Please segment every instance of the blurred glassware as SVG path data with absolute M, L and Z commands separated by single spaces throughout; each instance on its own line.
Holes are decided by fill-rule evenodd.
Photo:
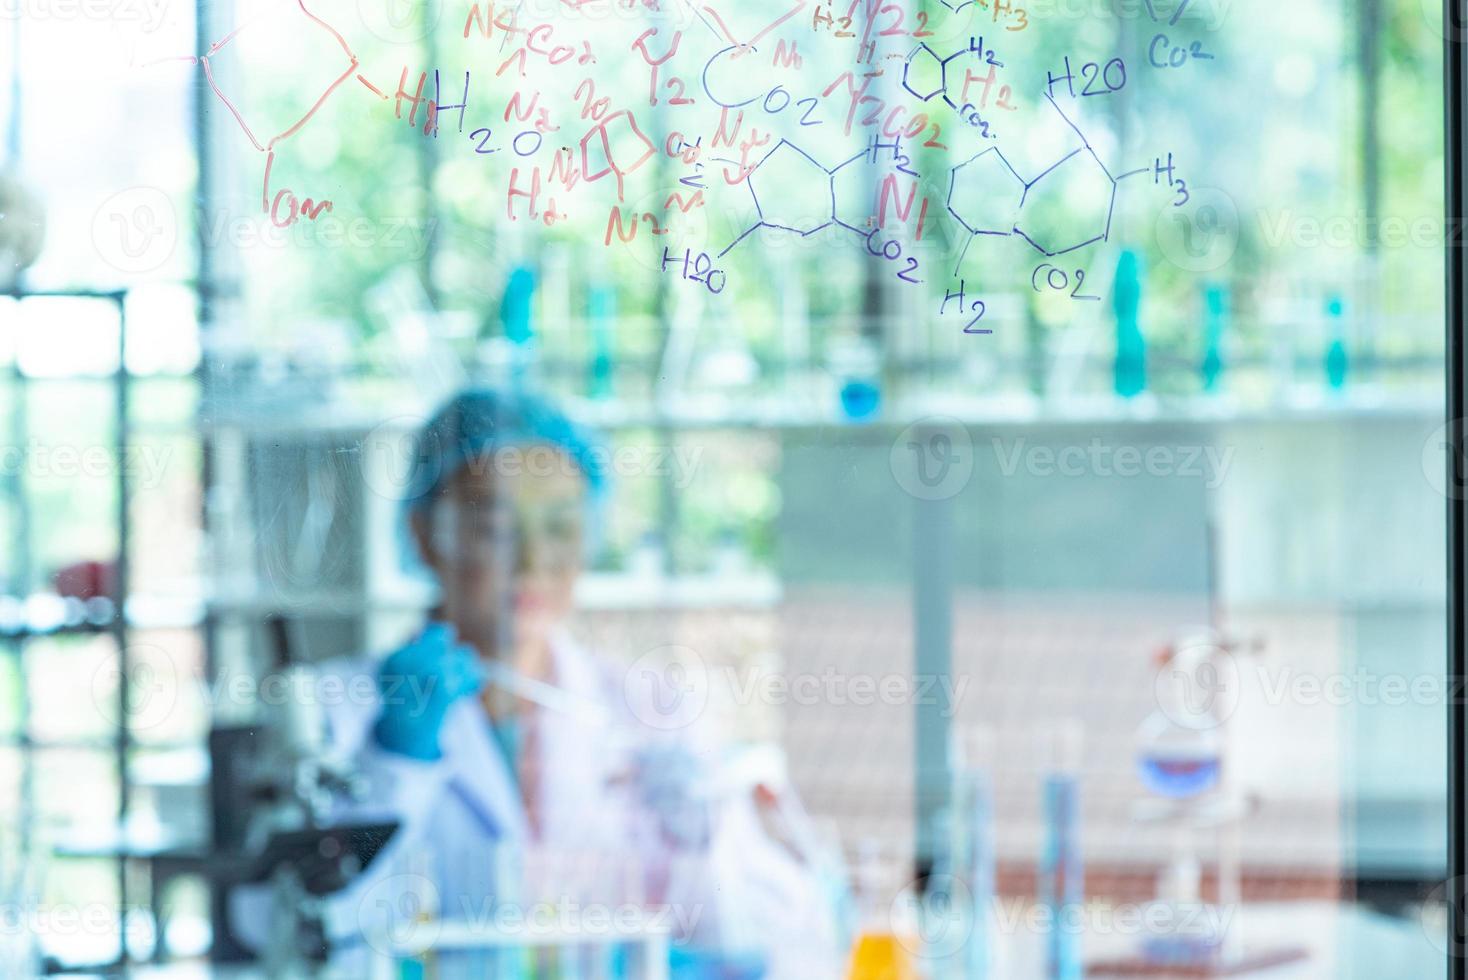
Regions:
M 22 272 L 36 261 L 40 254 L 45 240 L 45 211 L 38 197 L 12 176 L 0 173 L 0 290 L 10 290 L 15 287 Z

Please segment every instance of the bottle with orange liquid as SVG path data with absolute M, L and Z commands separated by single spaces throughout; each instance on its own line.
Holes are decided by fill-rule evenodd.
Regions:
M 868 841 L 861 847 L 856 883 L 860 919 L 845 980 L 919 980 L 915 951 L 918 947 L 917 931 L 907 915 L 903 903 L 893 903 L 888 885 L 890 878 L 876 842 Z

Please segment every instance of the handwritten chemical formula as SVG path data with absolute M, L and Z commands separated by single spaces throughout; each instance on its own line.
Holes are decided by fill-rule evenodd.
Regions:
M 315 220 L 338 206 L 324 190 L 283 185 L 275 175 L 307 126 L 323 125 L 322 108 L 355 99 L 368 126 L 408 128 L 416 139 L 435 141 L 435 154 L 484 170 L 499 223 L 543 234 L 574 233 L 597 248 L 635 251 L 645 268 L 712 303 L 766 283 L 754 267 L 780 247 L 806 246 L 817 256 L 848 249 L 901 289 L 919 289 L 938 319 L 964 334 L 986 334 L 984 290 L 1001 266 L 1031 290 L 1083 303 L 1101 300 L 1104 276 L 1091 271 L 1116 236 L 1121 206 L 1187 209 L 1208 161 L 1189 159 L 1161 132 L 1145 150 L 1119 144 L 1113 132 L 1140 77 L 1153 89 L 1187 73 L 1212 71 L 1219 57 L 1189 24 L 1189 0 L 1147 0 L 1140 49 L 1097 55 L 1094 43 L 1076 49 L 1058 25 L 1022 0 L 797 0 L 742 4 L 685 0 L 447 0 L 430 46 L 380 45 L 350 16 L 329 23 L 308 0 L 279 0 L 268 18 L 247 19 L 203 52 L 174 58 L 196 67 L 260 160 L 261 210 L 279 228 Z M 217 67 L 246 32 L 284 29 L 310 36 L 332 73 L 285 125 L 261 130 Z M 1096 16 L 1093 34 L 1117 36 L 1105 17 Z

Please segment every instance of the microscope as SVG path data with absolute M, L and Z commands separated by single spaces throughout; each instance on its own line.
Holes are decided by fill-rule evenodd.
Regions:
M 274 649 L 273 664 L 282 697 L 274 698 L 256 728 L 215 733 L 216 780 L 214 789 L 216 842 L 224 853 L 216 870 L 219 882 L 229 888 L 264 890 L 269 895 L 270 943 L 261 953 L 267 975 L 273 978 L 309 978 L 322 976 L 333 951 L 327 923 L 330 901 L 358 878 L 398 829 L 395 823 L 341 823 L 332 819 L 341 806 L 362 800 L 368 788 L 349 762 L 334 752 L 317 692 L 316 670 L 293 655 L 288 621 L 275 615 L 265 623 Z M 220 820 L 220 806 L 234 809 L 235 820 Z M 220 828 L 232 824 L 235 832 L 221 835 Z

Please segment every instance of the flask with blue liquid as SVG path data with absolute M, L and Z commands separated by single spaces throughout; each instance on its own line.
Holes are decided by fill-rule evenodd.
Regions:
M 1220 963 L 1228 933 L 1216 915 L 1202 915 L 1201 863 L 1197 855 L 1196 834 L 1204 828 L 1218 828 L 1221 815 L 1232 811 L 1224 802 L 1223 778 L 1226 743 L 1223 726 L 1232 708 L 1235 689 L 1226 643 L 1210 628 L 1189 632 L 1160 653 L 1154 687 L 1157 708 L 1138 726 L 1136 759 L 1140 781 L 1162 805 L 1154 819 L 1173 824 L 1172 856 L 1158 879 L 1157 899 L 1146 908 L 1148 927 L 1141 940 L 1143 958 L 1149 963 L 1214 968 Z M 1219 896 L 1228 894 L 1221 859 Z
M 1214 703 L 1225 689 L 1211 657 L 1216 648 L 1212 643 L 1192 642 L 1179 646 L 1162 666 L 1154 684 L 1157 708 L 1144 719 L 1137 732 L 1137 761 L 1139 777 L 1146 788 L 1158 796 L 1179 801 L 1204 795 L 1217 787 L 1222 771 L 1223 745 L 1220 720 Z

